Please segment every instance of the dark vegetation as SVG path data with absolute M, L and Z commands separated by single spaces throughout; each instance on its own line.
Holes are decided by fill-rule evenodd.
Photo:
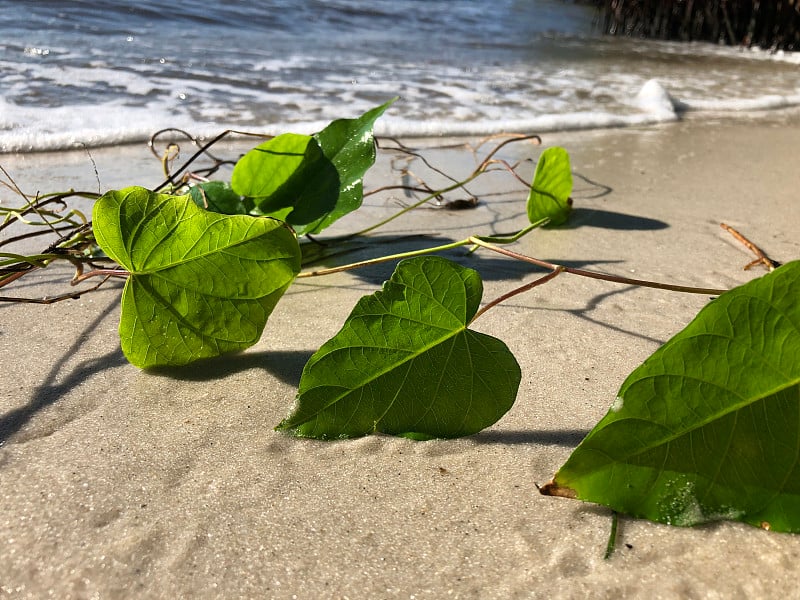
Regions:
M 598 8 L 597 25 L 605 34 L 635 36 L 655 39 L 685 41 L 705 41 L 730 45 L 752 46 L 775 50 L 795 50 L 800 48 L 800 0 L 622 0 L 593 0 Z

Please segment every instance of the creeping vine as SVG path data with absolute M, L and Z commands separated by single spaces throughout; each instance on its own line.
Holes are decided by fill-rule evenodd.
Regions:
M 510 162 L 499 155 L 510 144 L 540 145 L 537 135 L 490 137 L 471 147 L 477 165 L 465 178 L 453 178 L 419 150 L 393 138 L 375 139 L 372 125 L 390 105 L 390 101 L 354 119 L 339 119 L 314 135 L 284 134 L 277 137 L 227 130 L 205 143 L 182 129 L 156 131 L 148 145 L 160 164 L 165 180 L 152 190 L 132 187 L 100 193 L 70 190 L 42 195 L 25 194 L 3 168 L 1 185 L 22 200 L 19 207 L 0 207 L 0 288 L 10 288 L 24 278 L 58 263 L 72 266 L 71 291 L 40 298 L 0 295 L 2 302 L 53 304 L 96 291 L 112 278 L 124 279 L 119 332 L 122 350 L 130 362 L 141 368 L 183 364 L 247 348 L 258 342 L 272 310 L 295 279 L 321 276 L 387 262 L 398 264 L 381 289 L 360 299 L 338 333 L 322 345 L 304 367 L 293 411 L 275 428 L 301 437 L 346 438 L 381 432 L 419 440 L 471 435 L 498 421 L 516 401 L 522 369 L 503 341 L 470 329 L 475 320 L 498 305 L 566 274 L 632 286 L 717 297 L 684 329 L 628 376 L 607 413 L 540 493 L 601 503 L 615 512 L 607 556 L 612 552 L 618 513 L 684 526 L 720 519 L 738 520 L 779 531 L 800 531 L 800 458 L 786 454 L 800 436 L 796 419 L 800 372 L 800 262 L 779 263 L 730 225 L 720 225 L 756 256 L 745 268 L 762 265 L 769 273 L 731 291 L 625 277 L 541 260 L 508 247 L 539 228 L 558 226 L 571 218 L 573 175 L 567 150 L 551 147 L 540 152 L 532 182 L 520 174 L 521 161 Z M 489 172 L 502 172 L 527 192 L 527 225 L 507 235 L 474 234 L 453 242 L 324 268 L 312 266 L 321 255 L 343 257 L 355 238 L 367 246 L 372 232 L 422 207 L 468 211 L 482 201 L 470 185 Z M 491 252 L 543 268 L 547 272 L 484 303 L 482 281 L 478 272 L 434 255 L 457 248 Z M 359 209 L 364 197 L 401 191 L 408 200 L 393 214 L 353 233 L 319 237 L 331 224 Z M 399 181 L 364 191 L 363 177 L 380 152 L 387 153 Z M 233 135 L 259 138 L 260 143 L 241 157 L 224 159 L 213 146 Z M 438 187 L 427 183 L 410 167 L 417 161 L 446 182 Z M 178 138 L 188 140 L 194 151 L 181 165 Z M 33 254 L 8 249 L 40 241 L 44 249 Z M 72 205 L 77 200 L 93 202 L 92 220 Z M 232 167 L 230 180 L 219 179 L 223 167 Z

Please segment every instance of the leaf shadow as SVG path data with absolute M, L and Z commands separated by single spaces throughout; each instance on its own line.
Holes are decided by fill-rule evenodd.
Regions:
M 481 444 L 520 445 L 553 445 L 571 447 L 576 447 L 588 434 L 590 430 L 574 429 L 563 429 L 559 430 L 484 430 L 470 437 L 475 442 Z
M 581 180 L 590 186 L 588 187 L 590 188 L 582 189 L 573 188 L 573 197 L 584 199 L 594 199 L 609 195 L 614 191 L 612 187 L 594 180 L 576 171 L 573 171 L 573 177 Z
M 591 316 L 590 313 L 597 308 L 605 300 L 610 297 L 627 292 L 635 288 L 628 286 L 608 290 L 610 291 L 597 294 L 589 299 L 583 307 L 579 308 L 532 307 L 524 305 L 517 305 L 513 303 L 504 303 L 503 306 L 510 307 L 526 308 L 531 310 L 540 311 L 551 311 L 561 313 L 568 313 L 588 323 L 602 327 L 614 332 L 630 336 L 659 345 L 663 345 L 666 340 L 655 338 L 644 334 L 638 331 L 629 329 L 600 320 Z
M 314 351 L 288 350 L 270 350 L 235 353 L 197 361 L 184 366 L 174 367 L 163 367 L 148 369 L 147 374 L 166 377 L 177 380 L 200 382 L 218 380 L 251 369 L 260 369 L 272 375 L 284 383 L 297 387 L 299 383 L 303 367 L 312 355 Z
M 570 230 L 585 227 L 591 227 L 623 231 L 651 231 L 665 229 L 671 227 L 668 223 L 655 219 L 599 209 L 580 207 L 575 207 L 571 212 L 569 220 L 558 229 Z
M 336 253 L 326 257 L 321 256 L 314 262 L 315 268 L 328 268 L 368 259 L 388 253 L 407 253 L 452 243 L 458 240 L 435 234 L 418 234 L 400 237 L 387 234 L 349 240 L 344 248 L 337 252 L 332 247 L 331 251 Z M 532 274 L 546 272 L 541 268 L 520 260 L 511 259 L 491 253 L 469 253 L 467 245 L 435 253 L 437 255 L 478 271 L 484 281 L 520 280 Z M 354 276 L 371 285 L 379 285 L 390 278 L 399 259 L 367 266 L 350 271 Z M 624 261 L 598 259 L 598 260 L 561 261 L 558 263 L 568 267 L 583 268 L 598 264 L 608 265 Z M 385 247 L 386 253 L 375 252 L 374 245 Z
M 494 254 L 486 256 L 477 254 L 467 255 L 465 252 L 461 254 L 449 253 L 438 253 L 437 255 L 451 260 L 463 266 L 476 270 L 484 282 L 495 281 L 520 281 L 533 275 L 546 273 L 549 271 L 526 262 L 499 256 Z M 379 285 L 390 278 L 397 263 L 393 262 L 373 266 L 359 270 L 353 274 L 366 283 L 373 285 Z M 559 261 L 559 265 L 577 268 L 586 268 L 595 265 L 606 265 L 624 262 L 625 261 L 600 260 L 572 261 Z
M 24 405 L 13 409 L 0 416 L 0 446 L 18 432 L 41 411 L 55 404 L 91 376 L 127 364 L 127 361 L 119 347 L 100 356 L 80 362 L 67 373 L 65 377 L 59 378 L 69 360 L 75 356 L 91 334 L 115 309 L 117 303 L 115 299 L 94 319 L 62 354 L 39 385 L 32 391 L 29 401 Z M 76 416 L 66 416 L 66 422 L 72 421 Z

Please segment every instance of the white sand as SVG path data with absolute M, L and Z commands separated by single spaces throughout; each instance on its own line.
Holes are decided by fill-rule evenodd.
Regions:
M 275 311 L 260 343 L 243 354 L 167 374 L 143 373 L 123 360 L 116 335 L 119 286 L 49 307 L 0 303 L 0 598 L 291 598 L 782 597 L 795 595 L 800 538 L 729 523 L 682 529 L 622 518 L 617 552 L 609 562 L 602 558 L 611 523 L 608 509 L 538 494 L 534 484 L 548 481 L 589 429 L 607 412 L 625 375 L 691 319 L 708 298 L 625 287 L 566 275 L 485 315 L 476 327 L 507 342 L 522 366 L 523 378 L 516 405 L 497 425 L 467 440 L 420 442 L 380 436 L 341 442 L 298 440 L 271 430 L 291 409 L 301 368 L 310 354 L 336 332 L 359 296 L 374 289 L 392 269 L 382 268 L 299 281 Z M 725 124 L 684 123 L 657 128 L 545 136 L 545 143 L 564 145 L 572 154 L 574 171 L 612 190 L 597 198 L 598 188 L 576 178 L 574 219 L 568 228 L 533 233 L 514 248 L 534 256 L 619 274 L 710 287 L 732 287 L 762 273 L 741 270 L 752 257 L 717 225 L 722 220 L 738 228 L 779 261 L 800 256 L 800 171 L 797 164 L 800 119 L 785 115 L 769 122 Z M 434 233 L 448 239 L 517 229 L 524 224 L 524 192 L 488 198 L 474 211 L 420 211 L 377 232 Z M 25 189 L 97 188 L 91 163 L 81 153 L 0 158 Z M 159 181 L 159 166 L 144 148 L 94 151 L 103 188 Z M 482 271 L 488 301 L 532 276 L 524 266 L 484 252 L 463 261 Z M 41 273 L 3 291 L 34 296 L 62 291 L 66 270 Z M 437 154 L 453 171 L 469 172 L 472 156 L 463 151 Z M 373 198 L 355 227 L 394 206 Z M 474 188 L 489 191 L 509 182 L 500 176 Z M 386 182 L 386 172 L 370 174 L 370 186 Z M 360 258 L 383 251 L 383 247 L 354 254 Z

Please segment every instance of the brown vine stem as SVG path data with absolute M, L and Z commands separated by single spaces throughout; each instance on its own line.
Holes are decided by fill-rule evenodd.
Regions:
M 32 298 L 16 297 L 0 296 L 0 302 L 10 302 L 48 305 L 65 300 L 74 299 L 78 299 L 84 294 L 95 291 L 98 289 L 112 277 L 108 275 L 94 286 L 84 289 L 53 296 L 46 296 L 42 298 Z
M 434 253 L 469 245 L 480 247 L 547 269 L 550 273 L 532 282 L 520 287 L 493 301 L 481 309 L 475 316 L 473 320 L 490 308 L 516 295 L 534 288 L 551 280 L 563 272 L 590 278 L 621 284 L 687 293 L 717 296 L 729 290 L 686 286 L 631 278 L 560 265 L 515 252 L 499 246 L 480 236 L 472 236 L 463 240 L 431 248 L 376 258 L 331 268 L 299 273 L 298 278 L 321 276 L 350 270 L 376 264 Z
M 216 161 L 216 157 L 210 154 L 209 149 L 221 140 L 230 135 L 239 135 L 269 139 L 273 136 L 251 132 L 230 129 L 222 132 L 204 144 L 181 166 L 173 172 L 167 175 L 165 181 L 153 189 L 153 191 L 158 191 L 163 189 L 170 185 L 176 185 L 176 177 L 183 172 L 202 155 L 206 154 Z M 154 147 L 155 138 L 162 133 L 169 131 L 178 131 L 188 136 L 191 141 L 199 146 L 198 140 L 186 132 L 172 128 L 167 128 L 157 132 L 152 136 L 148 145 L 155 156 L 161 160 L 162 156 L 158 154 Z
M 461 188 L 470 196 L 475 197 L 467 190 L 466 186 L 486 171 L 489 166 L 502 162 L 494 157 L 502 148 L 509 144 L 524 141 L 533 141 L 538 144 L 542 143 L 539 135 L 523 135 L 521 136 L 514 136 L 501 142 L 494 147 L 478 165 L 469 176 L 460 181 L 455 181 L 451 176 L 445 176 L 455 182 L 443 188 L 433 191 L 427 196 L 407 206 L 391 216 L 355 233 L 343 237 L 345 239 L 363 235 L 381 227 L 434 199 L 441 198 L 443 194 Z M 433 170 L 442 173 L 437 168 Z M 430 166 L 428 162 L 424 161 L 426 165 Z M 401 148 L 399 150 L 406 151 Z
M 111 277 L 126 278 L 130 276 L 130 272 L 120 269 L 94 269 L 94 270 L 81 274 L 76 275 L 71 281 L 71 285 L 76 285 L 90 278 L 100 276 L 105 277 L 104 281 Z
M 15 281 L 23 276 L 30 270 L 34 268 L 27 264 L 25 269 L 12 273 L 0 278 L 0 288 L 1 288 Z
M 73 286 L 77 285 L 90 278 L 95 277 L 104 277 L 101 281 L 94 286 L 84 289 L 65 293 L 54 296 L 46 296 L 42 298 L 28 298 L 22 297 L 0 296 L 0 302 L 13 302 L 18 303 L 41 304 L 47 305 L 66 300 L 73 299 L 78 299 L 84 294 L 95 291 L 112 278 L 126 278 L 131 274 L 127 271 L 119 269 L 97 269 L 84 273 L 81 272 L 80 263 L 78 263 L 78 270 L 70 283 Z M 18 272 L 2 281 L 3 285 L 18 278 L 13 276 L 17 275 L 21 276 L 25 272 Z
M 547 274 L 525 285 L 515 289 L 499 297 L 488 303 L 478 310 L 471 320 L 470 324 L 480 317 L 483 314 L 495 306 L 517 295 L 528 291 L 553 279 L 565 270 L 563 267 L 558 267 Z
M 518 253 L 495 245 L 484 240 L 477 236 L 471 236 L 468 241 L 476 245 L 522 261 L 526 262 L 554 271 L 570 273 L 575 275 L 622 284 L 680 292 L 707 295 L 720 295 L 728 290 L 685 286 L 624 277 L 560 265 Z
M 745 265 L 744 270 L 748 270 L 752 267 L 759 264 L 763 264 L 770 272 L 781 266 L 781 263 L 770 258 L 757 246 L 742 234 L 732 227 L 724 223 L 720 223 L 721 228 L 727 231 L 736 239 L 756 255 L 756 259 Z

